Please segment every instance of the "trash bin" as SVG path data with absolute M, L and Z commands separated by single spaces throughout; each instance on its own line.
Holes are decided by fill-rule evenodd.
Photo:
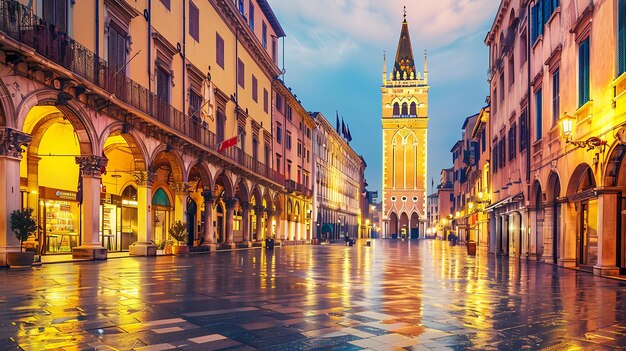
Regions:
M 467 245 L 467 251 L 468 255 L 476 256 L 476 251 L 477 245 L 475 241 L 468 241 L 466 245 Z
M 353 239 L 350 239 L 348 243 L 349 246 L 353 246 L 355 242 Z
M 266 238 L 265 243 L 266 249 L 271 250 L 275 249 L 274 248 L 274 239 L 270 238 Z

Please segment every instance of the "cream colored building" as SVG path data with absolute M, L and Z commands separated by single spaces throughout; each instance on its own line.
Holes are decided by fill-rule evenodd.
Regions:
M 424 237 L 427 220 L 427 149 L 428 111 L 428 97 L 429 91 L 427 62 L 424 54 L 424 75 L 416 71 L 406 15 L 401 30 L 396 56 L 392 72 L 387 74 L 386 59 L 383 68 L 381 93 L 382 97 L 382 153 L 383 157 L 382 186 L 383 220 L 385 224 L 383 230 L 383 237 Z

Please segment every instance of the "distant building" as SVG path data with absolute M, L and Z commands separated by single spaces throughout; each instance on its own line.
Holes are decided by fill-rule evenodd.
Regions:
M 427 61 L 424 54 L 424 76 L 416 70 L 406 15 L 402 26 L 392 73 L 387 76 L 386 59 L 383 68 L 381 93 L 382 97 L 382 130 L 383 136 L 382 151 L 383 159 L 382 182 L 382 201 L 383 205 L 384 237 L 406 237 L 417 238 L 421 231 L 422 238 L 425 232 L 427 205 L 427 133 L 429 116 L 428 111 L 428 97 L 429 93 Z
M 438 208 L 439 204 L 438 193 L 434 193 L 429 195 L 427 200 L 428 212 L 427 214 L 428 218 L 426 234 L 426 238 L 436 236 L 436 225 L 439 220 L 439 213 Z
M 441 238 L 445 238 L 446 234 L 451 228 L 451 223 L 454 211 L 455 202 L 453 178 L 453 168 L 448 168 L 441 171 L 441 176 L 439 184 L 437 186 L 437 193 L 438 207 L 439 221 L 436 226 L 438 235 Z

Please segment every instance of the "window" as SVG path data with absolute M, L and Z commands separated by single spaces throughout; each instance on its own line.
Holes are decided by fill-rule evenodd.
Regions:
M 483 130 L 481 133 L 481 144 L 482 152 L 485 152 L 486 148 L 486 132 Z
M 509 131 L 509 161 L 513 161 L 516 157 L 517 135 L 516 136 L 517 130 L 517 128 L 516 123 L 513 123 L 510 128 Z
M 413 116 L 417 116 L 417 104 L 414 102 L 412 102 L 410 106 L 410 115 Z
M 217 141 L 220 142 L 224 140 L 225 130 L 226 116 L 223 110 L 219 109 L 218 109 L 217 113 L 216 122 L 216 133 Z
M 254 160 L 258 160 L 258 145 L 259 143 L 257 138 L 255 137 L 253 137 L 252 142 L 252 157 Z
M 127 42 L 127 35 L 115 25 L 111 23 L 108 33 L 108 45 L 107 50 L 109 66 L 110 82 L 112 90 L 120 95 L 125 93 L 126 71 L 125 67 L 127 58 L 126 44 Z
M 168 9 L 166 10 L 170 10 L 170 5 L 171 7 L 170 1 L 172 0 L 161 0 L 162 4 Z
M 249 24 L 250 28 L 254 31 L 254 9 L 255 11 L 254 5 L 252 1 L 250 1 L 249 6 Z
M 245 88 L 245 66 L 242 60 L 240 59 L 238 59 L 237 72 L 238 81 L 238 85 L 243 88 Z
M 170 74 L 162 67 L 157 67 L 157 97 L 164 102 L 169 103 L 169 94 L 170 78 Z
M 281 95 L 280 94 L 276 94 L 276 108 L 278 111 L 282 113 L 283 109 L 283 99 Z
M 288 105 L 288 104 L 284 104 L 286 105 L 286 116 L 289 121 L 292 121 L 292 110 L 291 106 Z
M 519 150 L 522 151 L 526 149 L 527 145 L 527 138 L 528 134 L 527 123 L 527 110 L 524 106 L 520 115 L 519 124 L 519 136 L 520 134 L 519 143 Z
M 224 51 L 224 40 L 217 32 L 216 35 L 216 63 L 223 69 L 225 68 Z
M 498 143 L 499 142 L 495 141 L 492 148 L 492 164 L 494 173 L 497 172 L 498 168 L 499 168 L 498 149 Z
M 279 173 L 280 175 L 281 171 L 281 155 L 277 154 L 276 155 L 276 169 Z
M 500 159 L 499 162 L 501 167 L 505 167 L 506 165 L 506 138 L 504 137 L 500 140 L 499 147 L 500 147 L 499 154 Z
M 541 139 L 543 134 L 542 131 L 542 90 L 540 87 L 535 94 L 536 112 L 536 116 L 535 120 L 536 128 L 535 138 L 536 140 L 540 140 Z
M 491 104 L 493 109 L 494 115 L 497 111 L 497 104 L 498 106 L 497 100 L 498 94 L 497 87 L 494 87 L 493 94 L 492 93 Z
M 402 105 L 402 115 L 403 117 L 408 115 L 408 105 L 405 101 Z
M 56 31 L 63 32 L 67 32 L 67 10 L 68 12 L 67 4 L 68 0 L 43 0 L 42 5 L 43 10 L 42 13 L 42 18 L 44 22 L 48 25 L 52 25 Z
M 270 146 L 267 144 L 265 144 L 264 149 L 264 151 L 265 165 L 268 166 L 270 165 L 270 157 L 271 155 L 270 150 Z
M 244 16 L 245 16 L 244 9 L 244 0 L 238 0 L 238 9 L 241 15 Z
M 286 147 L 291 150 L 291 134 L 290 132 L 286 132 L 286 138 L 285 136 L 286 143 Z
M 199 94 L 194 91 L 190 89 L 189 92 L 189 103 L 190 109 L 191 111 L 190 116 L 200 117 L 200 115 L 199 111 L 201 108 L 202 102 L 202 98 Z
M 579 107 L 581 107 L 590 100 L 590 54 L 589 37 L 580 43 L 579 48 L 579 74 L 578 78 L 579 98 Z
M 617 27 L 617 75 L 619 76 L 626 71 L 626 0 L 618 0 Z
M 258 83 L 257 79 L 253 74 L 252 77 L 252 97 L 253 101 L 258 102 Z
M 263 104 L 264 112 L 267 113 L 268 113 L 269 109 L 269 94 L 268 92 L 264 87 L 263 92 Z
M 263 20 L 262 25 L 262 42 L 263 48 L 267 49 L 267 25 Z
M 198 42 L 199 42 L 199 10 L 191 1 L 189 4 L 189 35 L 193 38 Z
M 524 30 L 520 36 L 519 46 L 520 60 L 520 65 L 523 65 L 527 60 L 527 44 L 528 46 L 527 40 L 528 42 L 527 36 L 527 32 Z
M 277 51 L 277 43 L 276 38 L 272 38 L 272 56 L 274 63 L 276 63 L 278 62 Z
M 303 152 L 302 153 L 303 149 L 302 151 L 303 148 L 302 143 L 299 139 L 298 141 L 297 146 L 297 153 L 299 157 L 301 157 Z
M 552 126 L 557 126 L 559 117 L 560 102 L 559 101 L 560 97 L 559 96 L 559 87 L 560 81 L 559 73 L 560 75 L 559 69 L 554 71 L 552 78 Z
M 282 143 L 282 125 L 278 124 L 277 123 L 276 138 L 276 139 L 279 144 Z
M 400 114 L 400 108 L 399 103 L 395 102 L 397 103 L 394 103 L 393 108 L 393 116 L 399 116 Z
M 503 103 L 505 94 L 504 93 L 505 89 L 503 88 L 505 87 L 504 80 L 504 73 L 502 73 L 499 78 L 500 95 L 499 99 L 501 103 L 502 101 Z
M 531 9 L 531 36 L 533 44 L 543 33 L 544 27 L 548 22 L 554 12 L 560 5 L 560 0 L 537 0 L 534 5 Z
M 291 179 L 291 162 L 289 159 L 287 162 L 287 171 L 286 175 L 287 179 Z
M 508 67 L 509 73 L 509 87 L 510 89 L 513 85 L 515 81 L 515 72 L 514 55 L 511 55 L 509 59 Z

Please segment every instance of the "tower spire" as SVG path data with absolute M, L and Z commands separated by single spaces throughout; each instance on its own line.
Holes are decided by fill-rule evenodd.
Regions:
M 404 12 L 404 21 L 403 21 L 400 35 L 393 72 L 392 80 L 412 80 L 416 79 L 416 74 L 414 59 L 407 21 L 406 20 L 406 6 Z
M 386 56 L 386 51 L 383 51 L 383 74 L 382 72 L 383 85 L 386 82 L 387 76 Z

